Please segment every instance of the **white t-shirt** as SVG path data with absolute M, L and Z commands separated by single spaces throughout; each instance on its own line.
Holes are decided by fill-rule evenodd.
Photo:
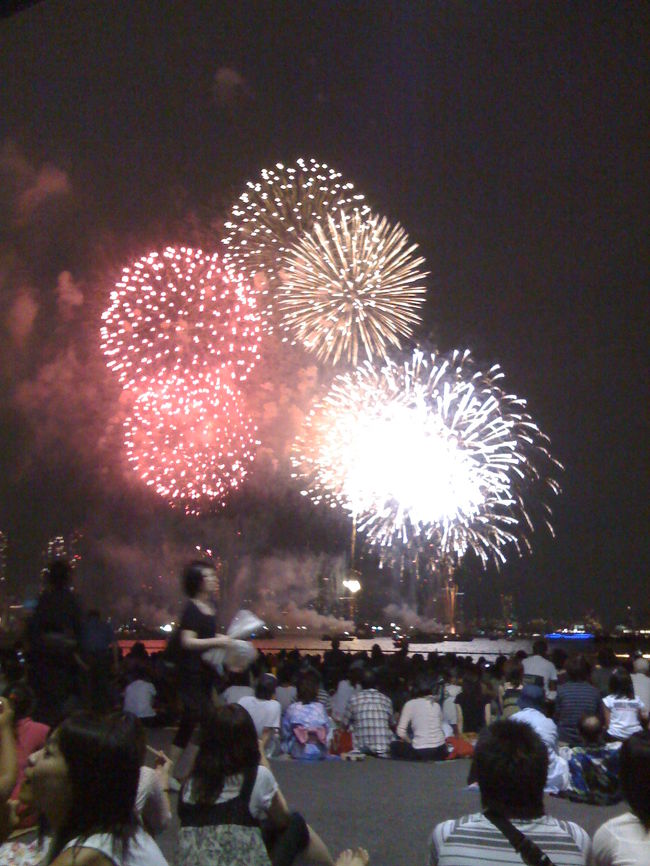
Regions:
M 138 679 L 129 684 L 126 688 L 124 693 L 123 712 L 130 713 L 140 718 L 150 718 L 156 715 L 155 711 L 153 707 L 153 702 L 156 695 L 156 690 L 153 684 L 147 681 Z
M 251 794 L 249 806 L 249 811 L 254 818 L 260 821 L 265 819 L 270 808 L 273 798 L 279 789 L 276 781 L 271 771 L 265 767 L 260 765 L 257 769 L 257 776 Z M 216 802 L 219 804 L 232 799 L 239 795 L 243 781 L 243 774 L 237 774 L 226 779 L 221 794 Z M 182 791 L 183 802 L 193 803 L 192 782 L 191 778 Z
M 636 697 L 632 699 L 607 695 L 602 701 L 610 713 L 610 723 L 608 729 L 610 736 L 620 739 L 627 739 L 634 733 L 642 730 L 639 718 L 639 712 L 647 709 L 642 701 Z
M 168 799 L 165 795 L 158 775 L 154 769 L 143 765 L 140 769 L 139 782 L 136 797 L 135 807 L 138 815 L 144 823 L 148 831 L 155 835 L 163 831 L 171 820 L 171 814 L 168 803 Z
M 432 749 L 437 748 L 445 743 L 445 737 L 442 727 L 442 714 L 439 704 L 431 698 L 425 697 L 419 697 L 408 701 L 404 706 L 401 713 L 397 730 L 398 737 L 405 739 L 409 723 L 413 734 L 411 743 L 414 749 Z
M 631 813 L 625 813 L 605 822 L 596 832 L 593 839 L 591 863 L 595 866 L 639 866 L 639 864 L 650 864 L 650 831 L 646 830 L 637 817 Z
M 279 729 L 281 721 L 281 705 L 277 700 L 271 699 L 260 699 L 254 696 L 245 696 L 238 700 L 239 704 L 248 711 L 254 722 L 258 737 L 261 737 L 265 728 L 274 728 Z
M 547 747 L 549 763 L 545 791 L 549 793 L 558 793 L 568 788 L 570 775 L 567 760 L 558 753 L 558 730 L 555 722 L 547 717 L 541 712 L 533 708 L 526 708 L 520 710 L 509 717 L 509 720 L 527 724 L 534 729 Z
M 221 696 L 224 702 L 228 704 L 234 704 L 239 702 L 239 699 L 245 696 L 250 696 L 254 695 L 253 687 L 240 685 L 232 685 L 225 689 Z
M 549 683 L 553 681 L 557 682 L 557 670 L 554 664 L 542 656 L 538 655 L 534 655 L 526 658 L 522 662 L 525 675 L 542 677 L 544 682 L 544 690 L 547 698 L 554 693 L 549 688 Z
M 134 837 L 129 844 L 126 859 L 120 856 L 120 845 L 115 843 L 115 837 L 110 834 L 94 834 L 81 842 L 80 849 L 88 848 L 100 852 L 116 866 L 170 866 L 155 842 L 142 828 L 138 828 Z M 73 839 L 65 846 L 64 851 L 77 845 L 77 839 Z

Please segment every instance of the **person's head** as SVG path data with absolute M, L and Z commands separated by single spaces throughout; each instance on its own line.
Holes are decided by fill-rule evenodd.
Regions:
M 639 673 L 643 674 L 648 675 L 650 669 L 650 665 L 649 660 L 641 656 L 635 659 L 633 663 L 633 669 L 634 673 Z
M 191 777 L 195 795 L 200 802 L 213 802 L 219 795 L 227 778 L 256 767 L 260 760 L 259 745 L 255 726 L 249 713 L 239 704 L 228 704 L 224 706 L 211 708 L 206 714 L 202 722 L 199 738 L 199 748 Z
M 424 673 L 417 676 L 413 685 L 412 692 L 413 697 L 426 697 L 431 696 L 436 688 L 436 679 L 429 674 L 424 674 Z
M 586 682 L 590 679 L 591 668 L 589 663 L 583 654 L 579 654 L 569 658 L 566 664 L 566 672 L 569 680 L 575 682 Z
M 533 654 L 545 657 L 547 652 L 548 647 L 546 640 L 542 639 L 537 639 L 533 644 Z
M 586 746 L 593 747 L 600 745 L 603 739 L 604 731 L 604 727 L 603 723 L 598 715 L 588 714 L 583 714 L 579 720 L 577 728 L 582 740 Z
M 650 732 L 646 730 L 635 734 L 625 740 L 620 750 L 620 781 L 623 794 L 631 809 L 647 830 L 650 830 Z
M 77 837 L 86 838 L 95 833 L 111 833 L 125 849 L 136 828 L 134 808 L 139 776 L 138 745 L 132 720 L 118 714 L 101 717 L 83 711 L 67 718 L 50 736 L 32 768 L 28 770 L 34 804 L 47 818 L 54 832 L 55 842 L 51 857 L 56 856 L 67 842 Z
M 362 688 L 365 690 L 372 689 L 376 688 L 377 684 L 377 674 L 373 669 L 369 668 L 368 669 L 364 669 L 361 681 Z
M 272 674 L 268 673 L 264 673 L 260 677 L 255 688 L 255 697 L 262 700 L 269 700 L 274 697 L 277 685 L 276 677 Z
M 523 666 L 520 660 L 514 657 L 506 662 L 503 669 L 505 682 L 517 687 L 521 685 L 524 673 Z
M 462 685 L 461 685 L 463 693 L 470 695 L 479 695 L 482 691 L 479 671 L 473 666 L 465 669 L 462 676 Z
M 340 646 L 340 639 L 338 638 L 333 638 L 331 641 L 331 648 L 334 650 L 339 650 Z
M 47 570 L 46 579 L 47 586 L 52 590 L 59 591 L 63 589 L 70 583 L 71 575 L 71 568 L 69 562 L 64 559 L 59 558 L 51 561 L 48 566 Z
M 318 673 L 314 670 L 310 668 L 300 672 L 297 682 L 297 700 L 304 704 L 312 703 L 318 701 L 318 694 L 320 683 L 320 679 Z
M 546 746 L 531 726 L 510 720 L 499 720 L 481 731 L 475 749 L 475 764 L 483 809 L 492 809 L 511 818 L 533 819 L 544 814 L 544 802 L 543 797 L 548 767 L 548 754 Z
M 188 564 L 183 571 L 182 576 L 182 584 L 184 593 L 188 598 L 193 599 L 205 592 L 212 594 L 216 590 L 217 582 L 216 570 L 213 565 L 205 561 L 195 560 Z
M 634 698 L 634 688 L 630 673 L 624 667 L 616 667 L 613 671 L 609 679 L 609 693 L 620 698 Z

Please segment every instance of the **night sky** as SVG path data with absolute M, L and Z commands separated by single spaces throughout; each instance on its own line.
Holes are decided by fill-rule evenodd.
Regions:
M 99 349 L 99 320 L 118 268 L 151 246 L 184 240 L 219 245 L 219 227 L 228 207 L 260 168 L 310 155 L 337 168 L 359 188 L 376 210 L 403 224 L 420 247 L 430 271 L 425 321 L 418 336 L 445 350 L 469 347 L 484 364 L 499 362 L 564 464 L 563 495 L 554 503 L 555 540 L 540 534 L 534 555 L 467 587 L 470 610 L 507 588 L 524 615 L 581 616 L 592 608 L 612 625 L 629 605 L 650 624 L 647 485 L 648 179 L 648 7 L 647 3 L 208 2 L 44 0 L 0 22 L 0 380 L 3 396 L 0 441 L 0 526 L 10 537 L 9 574 L 14 586 L 35 584 L 42 549 L 49 536 L 82 526 L 106 572 L 122 570 L 145 580 L 149 552 L 156 550 L 152 571 L 165 572 L 165 558 L 184 557 L 195 528 L 143 493 L 120 461 L 120 392 L 105 370 Z M 293 495 L 280 475 L 252 488 L 221 515 L 232 527 L 248 508 L 259 514 L 270 486 L 276 494 L 274 523 L 266 534 L 268 550 L 287 542 L 282 532 L 304 530 L 312 549 L 327 545 L 335 531 L 304 511 L 292 522 Z

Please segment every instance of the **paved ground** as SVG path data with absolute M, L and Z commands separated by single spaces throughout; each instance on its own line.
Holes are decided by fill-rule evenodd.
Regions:
M 480 810 L 479 793 L 466 789 L 465 782 L 469 765 L 466 760 L 423 765 L 367 759 L 357 763 L 334 761 L 306 764 L 290 761 L 272 761 L 272 769 L 291 807 L 301 812 L 322 837 L 334 856 L 343 848 L 361 845 L 370 850 L 371 866 L 424 866 L 427 862 L 427 839 L 432 827 L 441 820 Z M 581 824 L 592 836 L 599 825 L 612 816 L 625 811 L 624 805 L 613 807 L 586 806 L 551 797 L 546 797 L 547 813 Z M 170 863 L 174 866 L 175 824 L 158 840 Z M 170 733 L 155 731 L 151 741 L 159 747 L 168 745 Z

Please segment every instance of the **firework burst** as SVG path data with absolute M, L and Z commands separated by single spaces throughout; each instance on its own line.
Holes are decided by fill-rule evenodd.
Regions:
M 502 391 L 499 384 L 503 376 L 497 365 L 484 373 L 476 368 L 468 351 L 443 357 L 418 351 L 404 364 L 389 363 L 381 369 L 366 363 L 353 372 L 337 378 L 324 401 L 309 414 L 303 431 L 294 445 L 292 457 L 297 476 L 307 479 L 306 495 L 344 507 L 355 515 L 369 543 L 379 546 L 433 540 L 440 556 L 453 554 L 460 557 L 471 548 L 485 564 L 504 562 L 506 549 L 528 546 L 539 507 L 550 529 L 544 491 L 558 493 L 558 484 L 549 474 L 559 466 L 548 451 L 546 438 L 524 410 L 525 402 Z
M 314 352 L 320 360 L 335 363 L 345 360 L 356 366 L 361 354 L 370 361 L 374 358 L 386 359 L 389 346 L 400 347 L 400 336 L 409 336 L 413 325 L 420 322 L 419 312 L 426 290 L 422 283 L 426 273 L 420 269 L 425 259 L 412 256 L 418 245 L 410 243 L 407 233 L 400 225 L 390 226 L 385 218 L 340 210 L 335 217 L 329 215 L 299 240 L 284 257 L 282 272 L 284 286 L 278 291 L 276 303 L 281 317 L 281 326 L 308 350 Z
M 161 253 L 153 252 L 125 268 L 110 297 L 111 304 L 102 316 L 101 347 L 107 359 L 107 366 L 116 373 L 123 387 L 137 391 L 147 388 L 154 378 L 162 384 L 171 373 L 186 379 L 190 369 L 195 377 L 221 370 L 221 377 L 243 382 L 258 359 L 261 330 L 254 295 L 245 279 L 220 263 L 217 254 L 206 255 L 200 250 L 168 247 Z
M 167 247 L 162 254 L 154 252 L 124 269 L 102 318 L 101 339 L 108 366 L 134 402 L 125 426 L 124 440 L 128 459 L 137 475 L 158 494 L 195 512 L 222 496 L 241 482 L 254 455 L 256 429 L 243 410 L 238 384 L 243 382 L 259 357 L 261 331 L 254 298 L 247 281 L 219 263 L 218 255 L 205 255 L 198 249 Z
M 229 234 L 222 240 L 227 248 L 223 259 L 254 280 L 261 296 L 261 304 L 265 308 L 267 323 L 272 311 L 273 292 L 278 286 L 282 258 L 292 244 L 305 232 L 309 231 L 328 214 L 334 213 L 341 208 L 366 210 L 362 195 L 354 192 L 353 184 L 342 179 L 342 175 L 334 169 L 313 159 L 306 160 L 299 158 L 294 165 L 285 166 L 279 162 L 273 169 L 263 169 L 258 180 L 247 182 L 246 189 L 232 208 L 230 218 L 224 225 Z
M 135 401 L 131 415 L 125 422 L 125 444 L 128 460 L 142 481 L 172 503 L 180 504 L 189 512 L 196 512 L 212 501 L 221 499 L 229 490 L 238 486 L 246 475 L 254 454 L 256 428 L 242 410 L 240 394 L 226 384 L 204 379 L 200 386 L 195 380 L 185 381 L 172 378 L 164 386 L 142 392 Z

